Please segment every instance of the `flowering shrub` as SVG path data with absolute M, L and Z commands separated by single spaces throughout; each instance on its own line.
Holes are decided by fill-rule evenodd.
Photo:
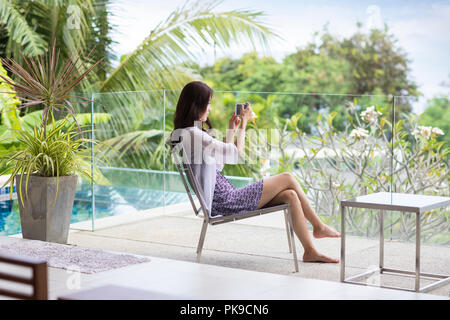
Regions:
M 420 126 L 412 132 L 416 140 L 418 140 L 422 138 L 427 140 L 433 137 L 434 138 L 440 135 L 444 135 L 444 132 L 439 128 L 427 126 Z
M 350 138 L 361 139 L 366 138 L 368 135 L 369 131 L 365 129 L 358 127 L 360 128 L 353 129 L 350 134 Z
M 361 113 L 361 117 L 364 122 L 371 123 L 376 123 L 379 115 L 382 115 L 382 113 L 378 111 L 376 111 L 374 106 L 371 106 Z
M 277 171 L 291 171 L 300 183 L 316 211 L 328 223 L 340 227 L 340 216 L 339 201 L 360 195 L 377 192 L 395 192 L 436 195 L 449 195 L 449 169 L 448 162 L 449 148 L 444 146 L 444 142 L 438 142 L 435 138 L 446 133 L 437 128 L 418 126 L 418 115 L 404 115 L 403 119 L 393 125 L 381 108 L 370 107 L 359 115 L 350 107 L 346 112 L 350 120 L 344 131 L 337 131 L 333 126 L 333 119 L 337 113 L 331 113 L 318 121 L 316 127 L 317 136 L 307 135 L 296 127 L 301 114 L 295 115 L 286 121 L 283 127 L 278 128 L 281 141 L 271 147 L 283 147 Z M 450 222 L 449 211 L 435 210 L 422 215 L 422 234 L 425 241 L 450 244 L 449 226 Z M 378 211 L 357 209 L 351 209 L 346 226 L 351 234 L 378 237 L 379 227 Z M 390 231 L 391 237 L 404 240 L 415 239 L 415 215 L 392 212 L 385 219 L 385 229 Z M 288 154 L 285 148 L 290 145 L 295 145 L 295 152 Z

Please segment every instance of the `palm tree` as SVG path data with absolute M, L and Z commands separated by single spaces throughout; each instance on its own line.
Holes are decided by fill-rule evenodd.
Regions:
M 175 67 L 195 59 L 195 51 L 215 45 L 223 49 L 233 44 L 243 44 L 249 41 L 254 45 L 260 44 L 264 49 L 268 49 L 267 40 L 268 36 L 274 36 L 273 32 L 259 21 L 262 12 L 241 11 L 215 12 L 213 11 L 223 0 L 215 0 L 209 1 L 199 0 L 194 3 L 189 1 L 169 15 L 167 19 L 159 24 L 142 42 L 134 51 L 127 55 L 120 65 L 111 72 L 110 76 L 101 83 L 99 91 L 131 91 L 143 89 L 179 88 L 179 73 L 173 73 Z
M 193 77 L 189 74 L 188 63 L 195 59 L 194 52 L 202 50 L 206 47 L 215 45 L 223 49 L 235 44 L 245 44 L 249 42 L 255 47 L 259 45 L 264 49 L 268 49 L 268 38 L 275 34 L 260 22 L 261 12 L 241 11 L 215 12 L 214 10 L 222 1 L 215 0 L 207 2 L 203 1 L 189 2 L 174 11 L 166 20 L 161 22 L 137 48 L 125 57 L 122 61 L 101 84 L 99 88 L 101 92 L 120 91 L 138 91 L 126 94 L 102 94 L 96 98 L 102 105 L 111 106 L 111 122 L 98 132 L 105 135 L 100 140 L 105 140 L 117 150 L 121 151 L 120 157 L 116 158 L 118 166 L 141 168 L 163 169 L 164 151 L 167 147 L 163 133 L 172 130 L 170 116 L 176 103 L 177 91 L 149 91 L 163 88 L 180 90 Z M 117 108 L 113 106 L 130 106 L 134 108 Z M 163 114 L 163 105 L 165 101 L 166 114 Z M 166 121 L 164 126 L 163 119 L 166 115 Z M 159 106 L 154 108 L 148 106 Z
M 213 11 L 223 0 L 188 0 L 182 7 L 178 8 L 164 21 L 158 24 L 134 51 L 127 55 L 114 70 L 105 69 L 102 77 L 95 79 L 98 91 L 103 92 L 146 90 L 158 88 L 180 88 L 179 75 L 187 72 L 182 65 L 195 59 L 195 50 L 202 50 L 207 46 L 215 45 L 223 49 L 233 44 L 240 44 L 249 42 L 254 46 L 261 45 L 264 49 L 268 48 L 267 38 L 276 35 L 259 20 L 264 13 L 244 10 L 221 12 Z M 108 20 L 108 10 L 111 0 L 38 0 L 34 1 L 18 0 L 0 0 L 0 56 L 10 58 L 20 63 L 22 53 L 26 56 L 35 56 L 44 54 L 55 39 L 57 47 L 61 50 L 61 61 L 78 51 L 84 58 L 94 45 L 96 48 L 90 60 L 97 61 L 104 57 L 109 67 L 112 57 L 110 32 L 113 28 Z
M 78 89 L 83 91 L 92 90 L 92 85 L 105 79 L 110 67 L 111 59 L 115 57 L 112 55 L 110 46 L 112 42 L 108 34 L 112 28 L 105 19 L 106 7 L 109 1 L 97 0 L 38 0 L 34 1 L 24 0 L 0 0 L 0 57 L 12 59 L 20 64 L 24 62 L 22 57 L 33 57 L 42 55 L 48 52 L 50 45 L 55 43 L 60 53 L 61 61 L 65 61 L 71 57 L 78 58 L 88 65 L 103 58 L 103 70 L 90 75 L 90 81 L 83 82 Z M 96 48 L 89 58 L 86 57 L 95 45 Z
M 268 49 L 268 38 L 277 36 L 260 20 L 264 13 L 245 10 L 238 10 L 219 12 L 215 10 L 222 0 L 190 0 L 170 14 L 168 18 L 157 25 L 134 51 L 124 57 L 116 68 L 109 69 L 110 64 L 104 65 L 104 71 L 89 79 L 90 87 L 82 89 L 101 93 L 95 97 L 103 111 L 112 114 L 107 128 L 98 127 L 99 135 L 95 137 L 107 141 L 122 152 L 120 159 L 128 166 L 142 168 L 159 168 L 162 160 L 162 149 L 166 147 L 163 133 L 171 128 L 169 120 L 163 128 L 162 104 L 164 100 L 169 101 L 166 111 L 171 110 L 176 94 L 170 91 L 164 93 L 156 89 L 181 89 L 186 82 L 193 79 L 189 65 L 195 58 L 195 52 L 214 45 L 221 49 L 227 48 L 234 44 L 251 44 L 255 48 L 260 45 L 264 50 Z M 109 31 L 113 28 L 108 24 L 105 14 L 111 1 L 89 0 L 38 0 L 34 1 L 12 0 L 0 0 L 0 42 L 3 28 L 9 35 L 4 46 L 0 43 L 1 55 L 16 58 L 21 50 L 26 55 L 39 55 L 46 51 L 48 43 L 55 38 L 58 47 L 67 48 L 67 57 L 73 50 L 85 55 L 95 44 L 101 48 L 100 53 L 111 59 Z M 71 29 L 67 22 L 71 17 L 70 8 L 79 8 L 79 29 Z M 136 91 L 131 94 L 113 93 L 120 91 Z M 91 60 L 95 61 L 99 56 L 94 56 Z

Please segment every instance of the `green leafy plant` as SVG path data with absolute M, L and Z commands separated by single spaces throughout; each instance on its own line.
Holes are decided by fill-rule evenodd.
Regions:
M 23 102 L 17 109 L 35 105 L 43 105 L 42 118 L 42 124 L 44 131 L 44 137 L 46 134 L 46 127 L 55 110 L 69 113 L 77 124 L 80 131 L 81 131 L 78 121 L 75 115 L 75 110 L 70 100 L 72 98 L 71 91 L 74 88 L 102 61 L 100 60 L 85 70 L 81 70 L 83 65 L 80 61 L 79 57 L 73 58 L 69 58 L 63 66 L 59 67 L 59 50 L 57 53 L 55 42 L 50 51 L 43 56 L 27 58 L 23 55 L 24 66 L 22 66 L 12 59 L 2 59 L 2 63 L 7 71 L 11 72 L 16 77 L 16 81 L 0 74 L 0 77 L 16 91 L 13 94 L 17 93 L 19 99 Z
M 46 177 L 54 177 L 69 176 L 78 174 L 92 180 L 94 179 L 91 170 L 92 163 L 91 159 L 89 146 L 96 141 L 81 137 L 79 132 L 73 128 L 76 126 L 73 122 L 67 127 L 68 121 L 65 119 L 58 124 L 53 121 L 46 135 L 44 134 L 44 128 L 39 126 L 34 128 L 33 132 L 19 130 L 15 130 L 22 148 L 18 151 L 10 152 L 5 160 L 5 166 L 2 175 L 6 172 L 13 172 L 5 184 L 10 184 L 12 191 L 14 182 L 14 177 L 19 174 L 20 176 L 19 190 L 22 190 L 22 185 L 25 177 L 25 194 L 27 194 L 30 175 L 36 175 Z M 23 204 L 23 195 L 19 192 L 20 199 Z M 102 176 L 98 171 L 96 168 L 98 178 Z M 58 183 L 56 189 L 56 194 L 58 191 Z
M 296 118 L 286 119 L 287 126 L 280 128 L 283 144 L 271 146 L 279 148 L 281 156 L 289 144 L 295 146 L 293 154 L 285 158 L 280 156 L 278 168 L 273 168 L 273 173 L 288 170 L 296 177 L 310 200 L 315 211 L 329 224 L 340 225 L 340 200 L 375 192 L 393 192 L 447 196 L 450 180 L 448 158 L 450 150 L 439 138 L 446 134 L 441 128 L 420 126 L 419 121 L 420 117 L 414 114 L 405 113 L 400 120 L 393 122 L 389 116 L 391 109 L 387 106 L 371 106 L 360 112 L 355 112 L 356 98 L 355 104 L 349 103 L 346 113 L 350 121 L 346 126 L 344 131 L 339 131 L 334 128 L 333 123 L 336 113 L 325 114 L 314 127 L 317 135 L 309 135 L 296 128 Z M 434 210 L 421 216 L 423 241 L 448 244 L 449 210 Z M 377 237 L 379 230 L 378 213 L 370 210 L 359 210 L 353 209 L 348 216 L 348 232 L 360 236 Z M 409 241 L 415 238 L 415 216 L 395 213 L 390 214 L 385 227 L 390 229 L 391 237 Z M 291 163 L 296 169 L 292 171 Z
M 59 55 L 54 44 L 47 55 L 30 58 L 23 57 L 24 66 L 11 59 L 1 59 L 5 69 L 11 73 L 15 81 L 0 73 L 0 77 L 9 85 L 12 90 L 10 94 L 17 95 L 22 102 L 18 107 L 6 111 L 16 113 L 19 109 L 42 104 L 41 122 L 35 124 L 32 130 L 12 127 L 13 136 L 19 143 L 18 149 L 3 152 L 3 170 L 2 174 L 11 172 L 11 176 L 5 184 L 10 183 L 12 192 L 13 188 L 15 175 L 20 174 L 19 194 L 23 205 L 22 191 L 22 183 L 25 176 L 25 190 L 27 194 L 30 175 L 34 175 L 57 178 L 57 185 L 56 194 L 58 191 L 59 177 L 80 174 L 93 181 L 92 168 L 92 161 L 88 146 L 96 141 L 84 138 L 75 109 L 70 101 L 73 97 L 71 90 L 76 87 L 101 60 L 100 60 L 85 70 L 77 54 L 75 59 L 69 58 L 60 68 Z M 55 119 L 55 115 L 61 113 L 68 113 L 60 120 Z M 74 132 L 76 126 L 78 130 Z

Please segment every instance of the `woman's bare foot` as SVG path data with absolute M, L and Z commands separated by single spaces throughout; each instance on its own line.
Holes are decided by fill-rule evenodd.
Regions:
M 319 253 L 315 251 L 310 252 L 306 252 L 306 250 L 303 256 L 303 262 L 315 262 L 334 263 L 339 263 L 339 261 L 338 259 L 334 259 Z
M 325 238 L 327 237 L 336 238 L 340 237 L 340 233 L 338 232 L 334 229 L 324 224 L 323 223 L 320 227 L 314 228 L 313 232 L 313 236 L 316 238 Z

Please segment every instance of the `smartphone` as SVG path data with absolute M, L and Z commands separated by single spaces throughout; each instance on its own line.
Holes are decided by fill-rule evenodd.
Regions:
M 241 111 L 242 109 L 246 109 L 247 108 L 247 104 L 236 104 L 235 108 L 235 112 L 237 116 L 240 116 L 241 115 Z

